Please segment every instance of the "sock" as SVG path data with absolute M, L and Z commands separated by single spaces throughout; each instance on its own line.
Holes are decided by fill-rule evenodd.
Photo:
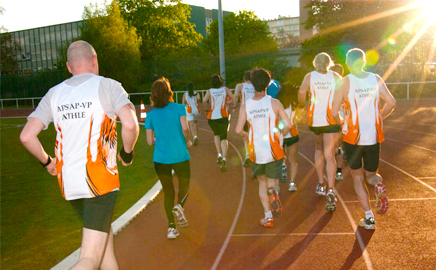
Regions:
M 272 214 L 271 210 L 267 211 L 265 211 L 265 218 L 272 218 L 273 217 Z
M 169 223 L 169 228 L 176 228 L 176 227 L 175 223 Z
M 368 210 L 370 211 L 365 211 L 365 218 L 367 219 L 371 217 L 374 218 L 374 216 L 372 210 Z
M 343 173 L 342 172 L 342 168 L 337 168 L 337 172 Z

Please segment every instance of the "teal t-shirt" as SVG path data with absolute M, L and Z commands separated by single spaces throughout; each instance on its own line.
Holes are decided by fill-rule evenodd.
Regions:
M 181 116 L 186 116 L 186 110 L 184 105 L 169 102 L 164 108 L 154 108 L 147 114 L 144 125 L 145 129 L 153 129 L 156 137 L 153 161 L 157 163 L 168 164 L 173 164 L 183 162 L 190 159 L 191 157 L 187 149 L 185 137 L 184 137 L 180 120 Z

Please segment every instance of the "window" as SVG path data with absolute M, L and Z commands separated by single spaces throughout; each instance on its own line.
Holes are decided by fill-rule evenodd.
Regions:
M 212 18 L 206 18 L 206 27 L 209 27 L 213 20 Z

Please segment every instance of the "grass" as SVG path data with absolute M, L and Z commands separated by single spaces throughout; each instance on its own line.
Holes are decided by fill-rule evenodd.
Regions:
M 19 135 L 27 119 L 1 119 L 1 214 L 1 268 L 6 269 L 49 269 L 55 265 L 75 250 L 80 247 L 81 238 L 82 222 L 70 204 L 62 197 L 56 177 L 50 176 L 34 157 L 29 154 L 19 141 Z M 127 210 L 153 186 L 157 180 L 152 161 L 152 148 L 147 145 L 145 133 L 142 126 L 139 139 L 135 149 L 135 156 L 133 165 L 129 167 L 119 166 L 121 186 L 115 207 L 114 220 Z M 52 125 L 45 131 L 41 132 L 39 138 L 48 153 L 54 157 L 55 132 Z M 121 147 L 122 143 L 120 136 L 118 146 Z

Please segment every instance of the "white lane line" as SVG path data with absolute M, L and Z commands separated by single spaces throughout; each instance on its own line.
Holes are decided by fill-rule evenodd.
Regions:
M 393 199 L 389 197 L 389 202 L 396 201 L 419 201 L 432 200 L 436 200 L 436 197 L 420 198 L 407 198 L 397 199 Z M 355 201 L 343 201 L 346 203 L 361 203 L 357 200 Z M 377 200 L 370 200 L 370 202 L 374 202 Z
M 435 126 L 436 128 L 436 125 L 432 124 L 428 124 L 418 123 L 405 121 L 395 120 L 385 120 L 383 121 L 390 122 L 394 122 L 405 123 L 419 125 L 431 126 Z
M 436 136 L 436 134 L 421 132 L 409 129 L 405 129 L 397 128 L 389 126 L 385 126 L 384 124 L 383 128 L 393 129 L 407 131 L 421 134 L 433 136 Z
M 410 177 L 414 180 L 418 182 L 432 190 L 432 191 L 436 193 L 436 189 L 433 187 L 422 181 L 416 177 L 407 172 L 396 166 L 382 159 L 379 160 L 389 165 L 398 170 L 404 174 Z
M 436 179 L 436 176 L 431 176 L 433 177 L 416 177 L 419 179 Z
M 233 234 L 232 237 L 266 237 L 285 236 L 329 236 L 348 235 L 355 235 L 355 233 L 351 232 L 349 233 L 299 233 L 279 234 Z
M 404 142 L 397 140 L 387 137 L 384 138 L 390 140 L 391 140 L 396 142 L 412 146 L 425 150 L 430 151 L 436 153 L 436 151 L 434 150 L 423 147 L 417 145 Z
M 221 259 L 229 243 L 232 236 L 241 212 L 242 211 L 242 207 L 245 195 L 246 185 L 246 176 L 245 169 L 243 166 L 243 159 L 238 150 L 233 143 L 229 141 L 229 144 L 233 147 L 237 154 L 241 162 L 242 171 L 243 175 L 243 179 L 242 192 L 238 207 L 236 213 L 229 231 L 221 249 L 215 260 L 213 265 L 210 270 L 215 270 L 218 266 Z M 198 128 L 200 129 L 207 132 L 212 133 L 214 133 L 210 131 L 202 128 Z
M 352 215 L 341 196 L 340 196 L 339 192 L 336 191 L 337 198 L 338 198 L 346 213 L 350 223 L 352 227 L 355 232 L 356 238 L 357 239 L 362 252 L 363 257 L 367 267 L 367 269 L 372 270 L 374 269 L 368 252 L 367 253 L 366 247 L 360 234 L 358 230 L 357 231 L 357 226 L 353 219 Z M 315 166 L 313 162 L 308 158 L 300 152 L 298 153 L 309 162 L 313 166 Z

